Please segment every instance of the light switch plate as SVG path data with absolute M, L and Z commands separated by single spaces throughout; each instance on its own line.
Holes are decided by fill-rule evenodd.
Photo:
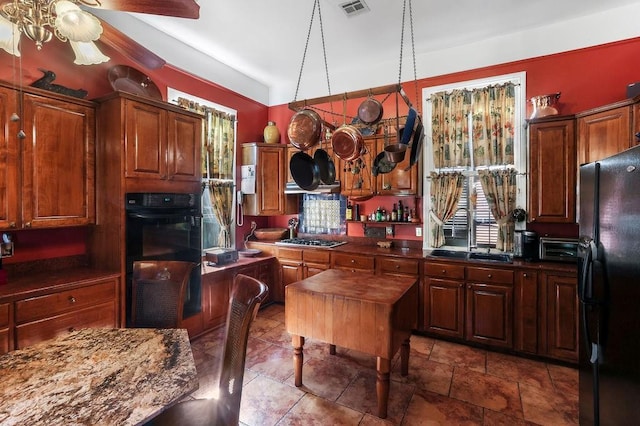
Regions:
M 422 235 L 422 228 L 420 227 L 416 227 L 415 231 L 415 235 L 418 237 L 421 237 Z

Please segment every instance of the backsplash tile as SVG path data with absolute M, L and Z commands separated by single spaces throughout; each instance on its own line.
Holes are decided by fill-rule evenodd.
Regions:
M 299 231 L 303 233 L 316 234 L 329 234 L 333 235 L 346 234 L 346 225 L 345 218 L 347 199 L 339 194 L 303 194 L 300 200 L 301 205 L 299 217 L 300 223 Z

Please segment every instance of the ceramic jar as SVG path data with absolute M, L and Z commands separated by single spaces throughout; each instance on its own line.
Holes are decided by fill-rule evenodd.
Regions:
M 273 121 L 269 121 L 263 132 L 264 140 L 267 143 L 278 143 L 280 139 L 280 134 L 275 122 Z

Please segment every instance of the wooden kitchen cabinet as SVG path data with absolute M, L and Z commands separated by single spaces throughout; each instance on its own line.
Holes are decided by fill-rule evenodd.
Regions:
M 423 321 L 422 329 L 427 332 L 442 336 L 464 339 L 464 325 L 465 317 L 464 310 L 465 285 L 464 280 L 466 268 L 462 265 L 428 261 L 424 263 L 423 313 L 422 311 Z
M 0 354 L 6 353 L 13 349 L 13 345 L 11 341 L 11 329 L 10 325 L 11 313 L 11 304 L 7 303 L 2 303 L 4 304 L 0 304 Z
M 303 279 L 314 275 L 330 268 L 330 251 L 319 249 L 302 249 L 286 247 L 279 247 L 277 256 L 280 267 L 280 285 L 275 285 L 277 291 L 274 294 L 274 300 L 278 302 L 285 302 L 285 287 L 290 284 Z
M 377 153 L 377 143 L 375 138 L 364 138 L 365 153 L 361 155 L 362 165 L 357 161 L 347 162 L 337 157 L 336 172 L 341 185 L 341 194 L 347 197 L 365 197 L 375 195 L 377 189 L 376 184 L 376 179 L 371 173 L 373 162 Z
M 232 285 L 233 275 L 227 271 L 222 271 L 217 273 L 203 274 L 202 279 L 202 308 L 204 329 L 206 330 L 215 328 L 225 323 L 229 301 L 230 291 Z
M 512 348 L 513 344 L 513 271 L 495 268 L 475 267 L 466 267 L 466 321 L 465 339 L 473 342 L 508 348 Z
M 571 117 L 559 117 L 555 117 L 539 119 L 530 121 L 529 128 L 530 147 L 529 151 L 530 165 L 529 218 L 530 222 L 549 223 L 574 223 L 576 216 L 576 185 L 577 167 L 576 162 L 575 119 Z
M 579 346 L 579 319 L 577 289 L 577 277 L 572 275 L 565 275 L 550 273 L 541 273 L 541 279 L 542 301 L 541 318 L 543 322 L 540 329 L 541 333 L 541 354 L 557 359 L 574 363 L 578 362 Z
M 283 144 L 274 144 L 251 142 L 242 144 L 242 166 L 250 165 L 254 167 L 255 179 L 255 194 L 247 193 L 243 194 L 242 210 L 245 215 L 256 216 L 271 216 L 297 213 L 298 207 L 298 196 L 291 194 L 283 194 L 287 177 L 287 170 L 290 165 L 286 161 L 287 146 Z
M 352 272 L 359 272 L 373 274 L 375 271 L 375 258 L 369 255 L 346 252 L 333 252 L 331 255 L 331 269 L 337 269 L 348 270 Z
M 406 276 L 417 278 L 420 276 L 420 271 L 421 261 L 417 259 L 406 259 L 389 256 L 376 256 L 375 262 L 377 275 Z
M 419 158 L 417 163 L 410 167 L 411 148 L 408 148 L 403 161 L 397 163 L 395 168 L 388 173 L 379 174 L 376 178 L 377 195 L 422 195 L 421 184 L 421 166 L 423 162 Z M 385 144 L 384 139 L 378 139 L 377 152 L 373 155 L 374 161 L 378 154 L 384 150 Z M 395 136 L 389 138 L 389 144 L 395 144 L 396 140 Z
M 199 182 L 201 178 L 202 118 L 178 113 L 156 105 L 128 100 L 125 103 L 125 177 L 131 180 L 131 186 L 135 187 L 137 181 L 150 180 L 152 184 L 168 180 L 173 181 Z
M 14 305 L 16 328 L 15 334 L 16 350 L 54 337 L 60 334 L 73 331 L 81 328 L 104 327 L 116 327 L 118 306 L 117 299 L 119 280 L 111 278 L 84 283 L 78 287 L 61 290 L 44 295 L 16 301 Z
M 2 168 L 0 172 L 0 189 L 4 189 L 0 198 L 0 229 L 42 228 L 87 225 L 95 222 L 95 108 L 92 102 L 53 95 L 34 90 L 21 95 L 9 88 L 1 88 L 0 96 L 3 133 L 0 149 Z M 11 122 L 8 118 L 16 109 L 20 96 L 22 105 L 21 122 Z M 21 128 L 25 134 L 24 140 L 16 136 Z
M 602 159 L 632 147 L 636 139 L 633 131 L 632 122 L 633 106 L 630 99 L 621 102 L 601 107 L 577 114 L 578 164 L 584 164 Z

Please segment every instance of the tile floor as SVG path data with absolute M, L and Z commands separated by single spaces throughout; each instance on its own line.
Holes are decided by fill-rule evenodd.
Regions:
M 284 324 L 284 306 L 270 305 L 261 310 L 252 325 L 248 346 L 240 418 L 243 425 L 448 425 L 578 425 L 578 373 L 575 369 L 502 354 L 420 336 L 412 336 L 409 375 L 403 378 L 399 372 L 399 357 L 394 358 L 391 378 L 388 419 L 376 418 L 375 357 L 337 347 L 337 355 L 330 355 L 326 344 L 307 339 L 304 349 L 303 388 L 294 387 L 291 341 Z M 215 396 L 221 353 L 222 328 L 194 340 L 192 346 L 201 386 L 192 396 L 198 398 Z

